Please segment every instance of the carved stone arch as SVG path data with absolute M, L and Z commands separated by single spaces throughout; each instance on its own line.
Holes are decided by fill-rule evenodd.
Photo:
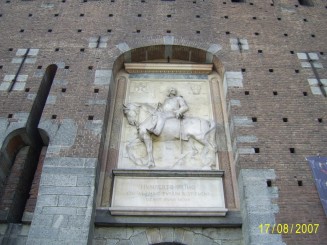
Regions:
M 225 132 L 228 128 L 228 117 L 226 108 L 226 104 L 221 103 L 225 95 L 222 91 L 224 91 L 223 84 L 225 70 L 222 61 L 218 58 L 217 54 L 221 49 L 220 45 L 207 43 L 195 42 L 188 42 L 181 38 L 174 38 L 170 40 L 166 37 L 156 37 L 156 38 L 144 40 L 143 46 L 140 40 L 130 43 L 121 43 L 109 52 L 113 53 L 116 58 L 113 63 L 109 88 L 109 101 L 110 105 L 107 108 L 106 116 L 104 122 L 104 129 L 105 135 L 103 136 L 102 155 L 100 152 L 100 161 L 102 164 L 100 175 L 97 204 L 102 210 L 110 205 L 110 193 L 112 178 L 112 170 L 117 167 L 116 163 L 118 158 L 119 152 L 117 148 L 118 141 L 112 139 L 119 138 L 121 133 L 119 128 L 122 126 L 123 113 L 122 108 L 118 106 L 123 104 L 127 84 L 129 81 L 129 75 L 126 71 L 126 64 L 131 63 L 136 63 L 140 64 L 158 62 L 169 64 L 212 64 L 212 71 L 207 75 L 211 88 L 218 96 L 213 98 L 213 105 L 215 113 L 220 113 L 224 127 L 220 128 L 226 135 L 222 137 L 225 145 L 221 150 L 222 163 L 227 165 L 222 167 L 228 176 L 224 181 L 224 186 L 228 189 L 227 201 L 230 208 L 237 209 L 239 204 L 237 200 L 235 171 L 232 166 L 232 158 L 230 141 L 226 137 L 229 132 Z M 119 50 L 120 55 L 116 54 Z

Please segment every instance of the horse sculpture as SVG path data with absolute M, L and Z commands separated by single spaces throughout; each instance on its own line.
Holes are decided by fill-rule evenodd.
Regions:
M 217 152 L 217 148 L 215 136 L 217 126 L 215 122 L 195 117 L 184 117 L 183 119 L 171 118 L 167 119 L 161 134 L 157 136 L 153 134 L 153 131 L 158 113 L 157 109 L 148 104 L 134 103 L 123 105 L 123 112 L 127 119 L 129 124 L 136 127 L 138 137 L 136 140 L 143 142 L 146 148 L 147 158 L 147 162 L 143 164 L 151 168 L 155 167 L 155 163 L 153 155 L 153 138 L 158 138 L 163 141 L 172 140 L 188 141 L 191 138 L 203 145 L 202 154 L 202 158 L 206 160 L 206 153 L 210 150 Z M 137 165 L 144 165 L 133 156 L 129 155 L 130 159 Z M 204 164 L 214 168 L 216 163 L 211 160 L 207 162 L 204 160 Z

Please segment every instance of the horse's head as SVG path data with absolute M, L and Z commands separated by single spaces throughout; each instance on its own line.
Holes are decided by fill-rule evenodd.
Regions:
M 123 104 L 123 112 L 127 119 L 129 124 L 133 126 L 137 126 L 138 124 L 138 120 L 139 108 L 140 106 L 134 103 L 129 103 L 126 105 Z

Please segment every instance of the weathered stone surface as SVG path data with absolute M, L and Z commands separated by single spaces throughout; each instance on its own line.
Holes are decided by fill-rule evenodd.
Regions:
M 167 242 L 173 242 L 174 240 L 174 230 L 173 228 L 165 227 L 164 228 L 160 228 L 160 232 L 162 240 L 162 241 Z
M 133 244 L 144 245 L 148 245 L 148 243 L 147 236 L 145 232 L 140 232 L 142 233 L 139 233 L 135 235 L 134 234 L 131 238 L 131 240 Z
M 112 72 L 111 70 L 96 70 L 95 74 L 95 78 L 94 83 L 96 85 L 109 85 L 110 83 Z
M 272 199 L 276 197 L 276 192 L 269 191 L 269 187 L 267 187 L 266 180 L 271 179 L 269 180 L 275 179 L 275 172 L 270 169 L 264 170 L 260 169 L 243 169 L 239 176 L 239 183 L 241 202 L 242 217 L 244 222 L 243 229 L 244 243 L 251 245 L 270 243 L 279 244 L 284 244 L 281 239 L 281 235 L 277 234 L 261 233 L 258 228 L 260 224 L 276 224 L 274 213 L 276 209 L 272 207 L 276 205 L 272 203 Z M 259 209 L 261 205 L 264 209 Z
M 159 229 L 155 228 L 149 228 L 151 229 L 147 229 L 146 232 L 147 237 L 150 244 L 153 244 L 161 242 L 160 232 Z

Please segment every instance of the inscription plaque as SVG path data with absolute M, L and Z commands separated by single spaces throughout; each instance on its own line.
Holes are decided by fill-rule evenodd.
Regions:
M 174 172 L 169 172 L 165 171 L 159 172 L 155 172 L 151 171 L 151 176 L 148 175 L 147 171 L 140 172 L 137 177 L 133 171 L 133 176 L 129 175 L 129 171 L 122 170 L 115 174 L 114 181 L 112 199 L 112 204 L 110 210 L 112 215 L 163 215 L 208 216 L 225 216 L 227 211 L 225 204 L 223 190 L 222 175 L 221 171 L 206 173 L 208 172 L 193 172 L 175 173 L 178 177 L 174 176 Z

